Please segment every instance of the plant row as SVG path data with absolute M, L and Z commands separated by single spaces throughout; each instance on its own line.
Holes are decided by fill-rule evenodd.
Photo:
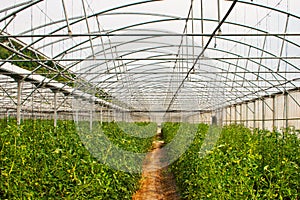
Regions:
M 200 124 L 194 138 L 193 142 L 185 153 L 175 162 L 170 166 L 170 170 L 175 174 L 177 184 L 181 193 L 183 199 L 299 199 L 300 195 L 300 175 L 299 171 L 300 161 L 300 142 L 295 132 L 288 130 L 283 133 L 258 130 L 252 131 L 240 125 L 232 125 L 219 129 Z M 163 129 L 164 136 L 168 142 L 176 136 L 179 124 L 165 123 Z
M 20 126 L 16 126 L 16 121 L 11 121 L 1 120 L 0 127 L 0 199 L 131 199 L 132 194 L 138 189 L 139 185 L 140 174 L 129 173 L 120 171 L 98 161 L 87 149 L 83 144 L 78 129 L 73 121 L 59 121 L 56 128 L 53 127 L 53 121 L 49 120 L 25 120 Z M 121 146 L 125 146 L 129 143 L 136 144 L 127 150 L 133 150 L 145 152 L 151 145 L 151 138 L 145 139 L 141 139 L 134 137 L 126 137 L 124 145 L 122 139 L 124 133 L 118 127 L 116 123 L 106 123 L 97 127 L 107 133 L 106 137 L 114 144 Z M 86 132 L 87 137 L 91 132 Z

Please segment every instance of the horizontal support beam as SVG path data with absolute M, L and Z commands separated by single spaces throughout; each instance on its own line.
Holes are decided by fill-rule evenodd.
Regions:
M 71 34 L 73 35 L 65 34 L 51 34 L 53 35 L 45 34 L 36 34 L 16 35 L 1 35 L 0 38 L 41 38 L 62 37 L 89 37 L 93 36 L 104 37 L 135 37 L 139 36 L 144 37 L 148 37 L 152 36 L 157 37 L 165 37 L 163 36 L 170 37 L 196 36 L 201 36 L 210 37 L 212 33 L 195 33 L 175 34 L 171 34 L 167 33 L 163 34 L 125 34 L 119 33 L 111 34 L 113 33 L 108 34 L 94 33 L 82 33 L 80 34 Z M 295 37 L 300 36 L 300 33 L 252 33 L 254 34 L 248 33 L 224 33 L 216 35 L 219 37 L 234 37 L 238 36 L 249 37 L 256 37 L 275 36 L 273 37 L 279 36 L 283 36 L 288 37 L 293 36 Z
M 139 71 L 133 72 L 135 71 L 117 72 L 98 72 L 100 73 L 92 72 L 74 72 L 75 75 L 93 75 L 97 74 L 102 75 L 125 75 L 123 76 L 130 75 L 141 75 L 139 74 L 146 75 L 175 75 L 186 74 L 186 72 L 182 71 L 159 71 L 155 70 L 157 71 Z M 272 73 L 281 74 L 281 73 L 288 74 L 295 74 L 300 73 L 300 71 L 251 71 L 196 71 L 192 73 L 197 75 L 206 74 L 255 74 L 259 73 L 262 74 L 268 74 Z M 2 82 L 0 78 L 0 83 L 13 83 L 16 81 L 8 81 L 10 80 L 3 81 Z M 54 74 L 56 73 L 39 73 L 39 75 L 45 75 Z M 11 74 L 7 73 L 3 72 L 2 75 L 9 75 Z M 28 75 L 26 74 L 19 74 L 22 75 Z
M 181 57 L 176 58 L 174 54 L 174 57 L 170 57 L 146 58 L 139 57 L 123 58 L 75 58 L 55 59 L 38 59 L 22 60 L 10 59 L 4 60 L 6 59 L 0 59 L 1 62 L 45 62 L 49 61 L 58 62 L 64 61 L 68 62 L 77 61 L 75 62 L 82 61 L 141 61 L 139 60 L 146 61 L 169 60 L 174 61 L 191 61 L 196 60 L 190 57 L 192 56 L 186 56 L 184 55 Z M 300 59 L 300 56 L 277 56 L 275 57 L 200 57 L 199 61 L 200 60 L 262 60 L 260 59 L 268 60 L 289 59 L 291 60 Z M 147 51 L 144 52 L 147 53 Z

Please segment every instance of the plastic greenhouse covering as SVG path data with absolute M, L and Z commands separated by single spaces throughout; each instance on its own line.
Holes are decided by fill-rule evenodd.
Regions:
M 300 200 L 300 0 L 0 0 L 0 199 L 85 199 L 148 200 L 247 199 L 265 199 Z
M 177 0 L 116 1 L 66 0 L 41 0 L 19 1 L 2 0 L 0 14 L 0 39 L 1 73 L 0 88 L 2 93 L 0 102 L 3 115 L 15 114 L 18 109 L 31 114 L 70 113 L 74 110 L 74 99 L 91 102 L 107 112 L 156 113 L 155 119 L 163 120 L 161 113 L 188 113 L 187 115 L 222 112 L 223 122 L 229 114 L 228 108 L 238 105 L 242 108 L 246 103 L 260 101 L 270 112 L 275 109 L 267 99 L 282 94 L 288 96 L 286 101 L 278 99 L 276 105 L 283 108 L 285 104 L 292 104 L 293 109 L 278 110 L 275 118 L 282 119 L 290 116 L 295 121 L 299 120 L 299 100 L 300 72 L 299 67 L 300 45 L 300 16 L 299 3 L 294 0 L 260 1 L 231 1 L 219 0 L 207 2 L 200 0 Z M 286 111 L 283 117 L 278 116 Z M 246 111 L 240 111 L 241 116 Z

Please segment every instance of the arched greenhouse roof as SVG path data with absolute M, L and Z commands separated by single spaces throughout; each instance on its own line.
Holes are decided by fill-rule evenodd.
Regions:
M 52 96 L 49 91 L 58 92 L 61 105 L 69 95 L 91 100 L 107 106 L 119 109 L 142 111 L 153 111 L 157 110 L 172 111 L 188 110 L 193 111 L 207 111 L 280 93 L 287 93 L 300 88 L 300 3 L 296 0 L 278 0 L 274 1 L 252 0 L 240 0 L 236 1 L 216 0 L 211 1 L 199 0 L 146 0 L 142 1 L 126 0 L 102 1 L 84 0 L 2 0 L 0 12 L 0 49 L 1 63 L 0 88 L 2 93 L 0 105 L 7 108 L 16 103 L 17 81 L 24 80 L 22 101 L 28 108 L 39 107 L 43 101 L 43 109 L 48 109 Z M 70 108 L 64 104 L 66 110 Z

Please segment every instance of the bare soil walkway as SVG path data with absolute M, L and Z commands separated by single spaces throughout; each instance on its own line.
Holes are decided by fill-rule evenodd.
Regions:
M 164 152 L 161 148 L 164 143 L 160 140 L 153 142 L 153 149 L 151 153 L 147 156 L 144 162 L 143 169 L 141 184 L 141 188 L 133 195 L 132 199 L 135 200 L 179 200 L 180 196 L 176 190 L 176 184 L 173 175 L 167 171 L 167 167 L 161 168 L 164 156 Z M 157 134 L 160 134 L 159 130 Z

